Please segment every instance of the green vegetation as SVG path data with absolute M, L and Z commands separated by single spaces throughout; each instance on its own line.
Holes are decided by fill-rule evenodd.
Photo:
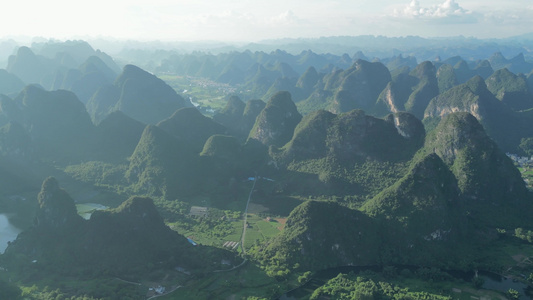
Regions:
M 166 286 L 166 299 L 273 299 L 300 286 L 303 299 L 460 299 L 502 297 L 506 294 L 480 291 L 484 280 L 477 278 L 467 282 L 453 278 L 445 271 L 492 271 L 520 280 L 533 273 L 532 198 L 522 179 L 533 178 L 533 172 L 524 164 L 521 175 L 502 149 L 530 154 L 533 113 L 527 101 L 532 94 L 524 87 L 524 76 L 502 71 L 492 74 L 491 63 L 480 61 L 476 70 L 469 70 L 473 64 L 458 57 L 416 65 L 414 57 L 371 62 L 360 59 L 363 55 L 324 56 L 308 51 L 296 56 L 280 50 L 269 54 L 258 51 L 217 55 L 192 54 L 161 59 L 162 65 L 153 68 L 160 77 L 128 64 L 119 75 L 103 54 L 84 61 L 78 69 L 49 70 L 45 65 L 34 77 L 55 71 L 55 78 L 41 81 L 45 88 L 29 86 L 13 99 L 0 95 L 0 211 L 25 229 L 0 257 L 0 299 L 146 299 L 158 293 L 153 287 Z M 367 271 L 338 275 L 336 267 L 365 266 Z M 29 48 L 22 47 L 12 63 L 24 56 L 35 58 Z M 197 110 L 178 94 L 200 105 Z M 516 290 L 509 290 L 508 297 L 517 297 Z M 392 74 L 385 65 L 398 67 Z M 332 276 L 321 276 L 326 269 Z
M 486 80 L 487 88 L 501 101 L 505 103 L 514 110 L 518 110 L 529 109 L 533 103 L 533 98 L 529 91 L 528 85 L 525 76 L 518 76 L 509 71 L 509 70 L 505 68 L 496 71 Z
M 368 160 L 361 163 L 342 164 L 339 160 L 327 158 L 305 160 L 301 162 L 291 162 L 287 167 L 288 171 L 298 172 L 302 178 L 295 178 L 288 175 L 286 180 L 288 180 L 293 188 L 287 191 L 297 194 L 318 196 L 325 195 L 345 195 L 345 189 L 350 191 L 351 196 L 360 196 L 353 199 L 373 197 L 383 189 L 391 185 L 403 176 L 407 170 L 407 163 L 402 163 L 382 162 L 375 160 Z M 303 176 L 305 174 L 312 174 L 315 181 L 313 184 L 305 183 L 311 180 Z M 300 187 L 304 184 L 309 185 L 305 190 Z M 345 197 L 345 199 L 352 199 L 351 197 Z
M 533 243 L 533 231 L 529 230 L 527 230 L 527 231 L 522 228 L 516 228 L 514 234 L 514 236 L 518 238 L 526 241 L 530 243 Z
M 247 262 L 240 268 L 230 271 L 213 273 L 208 276 L 202 277 L 192 280 L 175 292 L 159 299 L 174 299 L 178 300 L 195 299 L 224 299 L 230 297 L 237 299 L 271 299 L 280 296 L 282 292 L 290 288 L 288 282 L 278 282 L 273 278 L 266 276 L 262 270 L 251 262 Z
M 117 78 L 114 83 L 121 93 L 119 98 L 115 100 L 114 110 L 119 110 L 131 117 L 147 124 L 155 124 L 171 116 L 178 109 L 188 106 L 187 101 L 162 80 L 134 65 L 126 65 L 121 73 Z
M 117 189 L 120 184 L 124 184 L 124 175 L 127 169 L 127 165 L 120 165 L 102 162 L 100 161 L 93 161 L 75 165 L 70 165 L 65 168 L 65 172 L 74 178 L 81 181 L 94 184 L 95 186 L 111 187 L 117 186 Z
M 533 157 L 533 138 L 529 137 L 525 138 L 522 138 L 520 142 L 519 147 L 525 154 L 531 157 L 532 155 Z
M 214 121 L 210 118 L 203 115 L 196 109 L 191 107 L 186 107 L 175 111 L 169 118 L 162 121 L 157 124 L 157 127 L 162 129 L 171 135 L 180 139 L 182 143 L 187 144 L 187 148 L 191 148 L 197 152 L 200 152 L 204 144 L 209 137 L 215 134 L 225 134 L 226 128 L 220 124 Z
M 417 299 L 440 300 L 451 300 L 452 297 L 429 293 L 424 291 L 420 292 L 411 291 L 407 288 L 403 288 L 389 283 L 380 281 L 376 283 L 374 280 L 363 277 L 356 276 L 352 274 L 345 275 L 340 273 L 338 276 L 328 281 L 327 283 L 316 290 L 309 299 L 320 299 L 320 297 L 331 297 L 337 299 L 373 299 L 377 298 L 382 299 Z
M 452 66 L 448 64 L 444 64 L 438 68 L 436 75 L 438 83 L 439 91 L 439 93 L 442 93 L 450 89 L 458 84 L 457 79 Z
M 284 145 L 290 140 L 293 135 L 294 130 L 302 118 L 291 98 L 291 94 L 285 91 L 274 94 L 265 107 L 258 116 L 253 127 L 250 132 L 248 139 L 256 140 L 267 146 L 273 145 L 279 147 Z
M 168 75 L 161 74 L 157 76 L 169 85 L 178 93 L 182 94 L 186 97 L 190 97 L 192 101 L 199 104 L 199 109 L 209 114 L 214 114 L 211 110 L 218 111 L 223 109 L 226 104 L 225 100 L 227 96 L 240 92 L 237 88 L 230 85 L 213 81 L 206 78 L 197 78 L 188 76 Z

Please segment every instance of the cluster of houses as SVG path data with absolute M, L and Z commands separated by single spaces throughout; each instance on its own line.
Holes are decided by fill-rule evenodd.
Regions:
M 204 88 L 215 88 L 219 91 L 218 92 L 226 95 L 233 94 L 237 93 L 237 89 L 229 84 L 217 82 L 207 79 L 198 77 L 188 76 L 187 77 L 191 82 L 189 86 L 191 87 L 196 86 L 198 86 Z
M 528 167 L 533 167 L 533 157 L 529 157 L 519 156 L 515 154 L 510 153 L 506 153 L 506 155 L 510 158 L 517 164 L 521 167 L 527 168 Z
M 149 290 L 149 294 L 154 295 L 161 295 L 165 293 L 166 289 L 166 288 L 162 286 L 159 286 L 155 287 L 150 287 Z
M 530 170 L 530 168 L 533 168 L 533 157 L 526 157 L 515 155 L 517 154 L 506 153 L 506 155 L 519 167 L 524 169 L 520 171 L 522 172 L 522 176 L 526 184 L 526 185 L 529 189 L 533 189 L 533 182 L 530 177 L 530 175 L 525 174 L 525 172 Z

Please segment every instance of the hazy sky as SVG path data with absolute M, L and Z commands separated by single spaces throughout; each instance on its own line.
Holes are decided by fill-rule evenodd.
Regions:
M 327 0 L 207 0 L 96 0 L 86 1 L 56 0 L 36 1 L 18 0 L 2 4 L 2 13 L 0 17 L 0 37 L 24 35 L 59 39 L 97 37 L 113 37 L 121 39 L 156 40 L 209 40 L 258 41 L 264 39 L 290 37 L 311 37 L 349 35 L 374 35 L 395 36 L 418 35 L 426 37 L 433 36 L 445 36 L 506 37 L 533 31 L 533 0 L 486 1 L 478 0 Z

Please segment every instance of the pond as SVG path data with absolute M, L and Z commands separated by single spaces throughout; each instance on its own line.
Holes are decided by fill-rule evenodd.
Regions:
M 495 290 L 500 291 L 505 293 L 510 289 L 514 289 L 520 293 L 520 300 L 531 299 L 531 292 L 527 285 L 526 285 L 521 282 L 507 278 L 501 276 L 496 274 L 485 272 L 479 272 L 479 275 L 484 281 L 482 288 L 490 290 Z
M 0 214 L 0 253 L 3 253 L 7 247 L 9 241 L 14 241 L 19 233 L 21 232 L 21 230 L 17 228 L 10 223 L 7 215 L 5 214 Z
M 108 209 L 108 207 L 100 204 L 94 203 L 82 203 L 80 204 L 76 204 L 77 211 L 80 216 L 87 220 L 91 218 L 92 213 L 97 210 L 103 210 Z

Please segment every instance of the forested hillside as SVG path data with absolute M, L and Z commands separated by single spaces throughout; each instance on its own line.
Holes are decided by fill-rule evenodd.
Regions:
M 0 299 L 145 299 L 157 295 L 167 299 L 276 299 L 295 288 L 303 299 L 368 299 L 451 299 L 469 297 L 503 297 L 504 293 L 483 290 L 482 272 L 508 276 L 525 287 L 532 282 L 533 195 L 532 190 L 533 117 L 533 64 L 523 54 L 507 60 L 501 53 L 475 60 L 458 56 L 441 57 L 420 61 L 414 56 L 399 54 L 389 58 L 369 59 L 360 52 L 340 55 L 305 51 L 297 55 L 280 50 L 270 52 L 234 51 L 215 55 L 201 52 L 166 57 L 148 71 L 131 61 L 123 62 L 80 41 L 17 48 L 0 74 L 0 214 L 19 234 L 0 249 Z

